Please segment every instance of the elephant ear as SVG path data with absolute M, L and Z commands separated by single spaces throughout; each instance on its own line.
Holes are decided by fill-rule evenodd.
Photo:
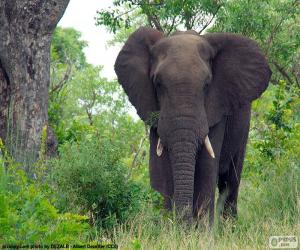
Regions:
M 203 36 L 209 43 L 213 50 L 213 54 L 211 62 L 213 79 L 208 91 L 207 97 L 205 103 L 209 124 L 211 126 L 218 122 L 224 114 L 230 114 L 231 111 L 244 105 L 250 103 L 261 95 L 267 87 L 271 76 L 271 72 L 266 59 L 256 43 L 252 40 L 242 36 L 228 33 L 212 33 Z
M 138 114 L 142 120 L 147 121 L 151 112 L 156 111 L 158 107 L 155 91 L 152 83 L 149 77 L 150 63 L 150 47 L 163 37 L 163 33 L 151 28 L 141 27 L 132 34 L 130 36 L 123 47 L 118 56 L 115 63 L 115 71 L 117 75 L 119 83 L 120 83 L 128 96 L 130 101 L 136 109 Z

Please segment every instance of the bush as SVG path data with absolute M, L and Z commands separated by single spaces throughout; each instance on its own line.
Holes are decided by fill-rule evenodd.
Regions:
M 57 208 L 53 205 L 54 201 L 51 191 L 47 185 L 41 185 L 39 182 L 27 179 L 25 172 L 7 156 L 7 154 L 0 139 L 0 148 L 3 154 L 0 154 L 0 244 L 42 244 L 59 243 L 66 244 L 75 243 L 80 244 L 86 241 L 89 235 L 90 226 L 85 221 L 88 217 L 70 213 L 59 213 Z
M 53 168 L 51 179 L 58 193 L 60 208 L 78 212 L 85 214 L 89 214 L 91 223 L 97 226 L 105 228 L 109 228 L 120 222 L 124 221 L 138 210 L 143 200 L 143 192 L 137 183 L 129 179 L 129 171 L 121 161 L 121 153 L 118 147 L 108 139 L 98 136 L 77 142 L 66 142 L 60 149 L 60 157 L 52 162 Z
M 276 177 L 280 176 L 287 171 L 293 172 L 293 170 L 299 168 L 300 154 L 299 156 L 300 138 L 300 115 L 299 89 L 294 89 L 286 90 L 287 86 L 284 81 L 280 81 L 278 85 L 271 85 L 261 98 L 256 101 L 253 106 L 253 111 L 249 141 L 247 148 L 247 153 L 245 161 L 245 169 L 243 173 L 244 177 L 249 178 L 257 184 L 263 180 L 268 180 L 272 176 Z

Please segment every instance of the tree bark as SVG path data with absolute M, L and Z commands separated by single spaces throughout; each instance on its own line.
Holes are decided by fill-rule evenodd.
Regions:
M 52 34 L 58 22 L 62 16 L 70 0 L 0 0 L 0 7 L 0 102 L 1 106 L 0 111 L 0 135 L 5 141 L 7 147 L 14 159 L 27 165 L 33 162 L 37 159 L 40 148 L 41 138 L 43 128 L 48 125 L 48 89 L 50 81 L 50 47 Z

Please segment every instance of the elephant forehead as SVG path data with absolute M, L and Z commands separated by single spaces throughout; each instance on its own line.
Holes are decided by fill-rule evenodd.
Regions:
M 167 57 L 163 60 L 159 60 L 153 65 L 151 75 L 158 79 L 162 82 L 170 84 L 173 82 L 174 84 L 179 83 L 195 83 L 193 82 L 199 83 L 203 82 L 211 73 L 210 70 L 205 63 L 201 60 L 192 60 L 192 58 L 178 58 L 174 56 L 172 57 Z
M 173 36 L 164 38 L 160 40 L 157 44 L 154 45 L 152 49 L 152 53 L 157 56 L 163 54 L 176 54 L 185 53 L 185 54 L 189 53 L 193 54 L 193 53 L 197 52 L 199 44 L 200 43 L 202 42 L 200 38 L 194 35 L 176 35 L 178 36 Z
M 181 35 L 176 35 L 168 37 L 162 39 L 156 44 L 152 48 L 151 52 L 153 60 L 163 60 L 167 58 L 170 60 L 181 61 L 184 63 L 182 64 L 188 63 L 189 66 L 192 63 L 196 63 L 196 61 L 202 60 L 207 63 L 211 58 L 213 53 L 211 47 L 205 39 L 200 36 L 189 34 L 179 34 Z

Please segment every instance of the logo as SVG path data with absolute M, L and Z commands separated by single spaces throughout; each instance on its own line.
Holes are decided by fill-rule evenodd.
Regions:
M 298 240 L 297 236 L 271 236 L 269 239 L 269 248 L 274 249 L 294 249 L 298 247 Z

